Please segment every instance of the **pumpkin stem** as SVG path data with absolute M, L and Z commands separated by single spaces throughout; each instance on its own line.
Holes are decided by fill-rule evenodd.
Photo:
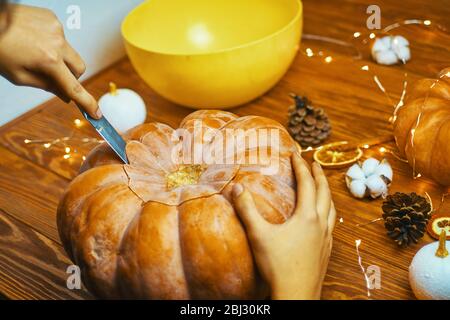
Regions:
M 110 94 L 114 96 L 118 95 L 117 94 L 117 87 L 115 83 L 114 82 L 110 82 L 109 84 Z
M 439 246 L 437 250 L 435 255 L 438 257 L 443 258 L 447 257 L 449 254 L 447 249 L 446 248 L 446 231 L 444 230 L 442 230 L 440 235 L 439 242 Z

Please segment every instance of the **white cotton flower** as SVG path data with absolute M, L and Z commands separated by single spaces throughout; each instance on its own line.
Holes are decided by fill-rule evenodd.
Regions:
M 358 164 L 354 164 L 352 167 L 351 166 L 347 172 L 347 176 L 348 176 L 354 180 L 361 180 L 365 179 L 365 176 L 363 171 L 359 165 Z
M 383 160 L 374 171 L 375 174 L 380 176 L 382 175 L 392 181 L 393 177 L 393 173 L 392 168 L 388 162 L 384 160 Z
M 381 38 L 377 38 L 374 42 L 372 46 L 372 53 L 375 52 L 380 52 L 389 51 L 391 47 L 391 37 L 385 37 Z
M 392 39 L 391 44 L 394 51 L 398 49 L 399 48 L 409 46 L 409 41 L 405 38 L 402 36 L 395 36 L 390 39 Z
M 362 165 L 362 170 L 364 173 L 366 177 L 368 177 L 374 173 L 380 163 L 377 159 L 373 158 L 368 158 L 370 159 L 365 160 Z
M 378 198 L 378 197 L 383 195 L 387 195 L 388 187 L 382 177 L 374 174 L 366 178 L 365 184 L 372 198 Z
M 363 198 L 366 196 L 366 192 L 367 188 L 364 180 L 354 180 L 350 183 L 350 187 L 349 187 L 353 195 L 357 198 Z
M 389 50 L 387 51 L 382 51 L 375 54 L 377 55 L 373 58 L 375 59 L 377 63 L 387 65 L 392 65 L 398 63 L 399 60 L 395 52 Z
M 401 62 L 405 63 L 411 59 L 411 55 L 409 45 L 409 41 L 402 36 L 386 36 L 381 38 L 377 38 L 374 42 L 371 51 L 373 59 L 379 64 L 388 65 L 392 65 Z
M 388 190 L 393 178 L 393 172 L 391 167 L 386 160 L 381 161 L 381 162 L 373 158 L 369 158 L 362 164 L 355 164 L 351 167 L 348 170 L 345 178 L 347 186 L 352 195 L 357 198 L 363 198 L 369 196 L 372 198 L 377 198 L 381 196 L 387 196 Z
M 400 61 L 405 62 L 410 60 L 411 56 L 409 47 L 400 47 L 402 48 L 398 48 L 395 52 Z

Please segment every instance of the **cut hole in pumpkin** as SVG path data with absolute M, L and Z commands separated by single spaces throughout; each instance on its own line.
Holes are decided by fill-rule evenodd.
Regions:
M 205 166 L 201 165 L 181 165 L 177 170 L 166 175 L 167 187 L 170 190 L 174 189 L 181 186 L 188 185 L 192 185 L 197 184 L 199 180 L 201 175 L 205 170 Z

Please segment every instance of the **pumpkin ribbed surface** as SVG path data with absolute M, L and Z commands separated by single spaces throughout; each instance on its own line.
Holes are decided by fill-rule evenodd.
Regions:
M 182 121 L 180 128 L 201 139 L 203 147 L 212 149 L 220 143 L 216 135 L 207 138 L 208 132 L 240 132 L 250 129 L 277 129 L 280 135 L 276 145 L 269 139 L 259 139 L 255 149 L 268 149 L 271 156 L 277 154 L 277 174 L 263 170 L 268 164 L 259 158 L 257 163 L 248 162 L 219 164 L 196 163 L 191 165 L 178 163 L 173 157 L 184 157 L 176 131 L 165 124 L 151 123 L 137 127 L 126 134 L 128 165 L 121 164 L 106 145 L 100 145 L 91 152 L 82 167 L 82 173 L 71 182 L 58 207 L 58 229 L 65 248 L 73 262 L 81 268 L 83 282 L 97 296 L 103 298 L 182 299 L 248 299 L 263 298 L 267 293 L 266 286 L 259 278 L 245 233 L 233 206 L 231 191 L 233 184 L 240 182 L 251 192 L 262 216 L 271 223 L 283 223 L 292 213 L 295 203 L 295 182 L 289 157 L 298 147 L 283 127 L 273 120 L 255 116 L 239 117 L 228 112 L 203 110 L 195 112 Z M 225 157 L 250 157 L 253 150 L 236 148 L 240 151 L 227 152 Z M 203 126 L 200 134 L 195 129 L 199 122 Z M 185 147 L 190 141 L 182 141 Z
M 407 100 L 405 104 L 398 112 L 394 126 L 394 132 L 399 149 L 402 156 L 406 157 L 411 166 L 414 168 L 415 174 L 420 174 L 428 176 L 444 186 L 450 186 L 450 67 L 441 71 L 437 79 L 424 79 L 419 81 L 412 90 L 412 94 Z

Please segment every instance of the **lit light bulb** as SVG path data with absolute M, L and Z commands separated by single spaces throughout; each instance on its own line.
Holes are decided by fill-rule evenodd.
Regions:
M 365 65 L 364 67 L 363 65 L 361 69 L 365 71 L 368 71 L 369 70 L 369 66 Z
M 47 149 L 50 148 L 51 144 L 52 143 L 46 143 L 42 146 L 45 146 L 43 147 Z
M 328 63 L 332 62 L 333 58 L 330 56 L 328 56 L 324 59 L 326 63 Z
M 25 144 L 29 144 L 31 141 L 29 139 L 25 139 L 24 142 Z
M 314 54 L 311 48 L 306 48 L 306 53 L 308 57 L 312 57 Z
M 74 122 L 75 126 L 79 127 L 81 124 L 81 120 L 79 119 L 75 119 Z
M 382 153 L 385 153 L 386 152 L 386 148 L 384 147 L 382 147 L 378 150 Z
M 430 20 L 426 20 L 423 22 L 425 26 L 426 24 L 427 26 L 431 25 L 431 21 Z
M 65 147 L 65 152 L 66 154 L 70 153 L 71 150 L 70 147 Z
M 355 37 L 353 38 L 357 38 L 362 34 L 360 32 L 355 32 L 353 36 Z
M 66 154 L 62 157 L 67 160 L 68 159 L 70 158 L 70 154 Z
M 369 149 L 370 146 L 367 144 L 366 144 L 362 146 L 364 149 Z
M 370 39 L 373 39 L 377 36 L 373 33 L 371 33 L 369 36 Z

